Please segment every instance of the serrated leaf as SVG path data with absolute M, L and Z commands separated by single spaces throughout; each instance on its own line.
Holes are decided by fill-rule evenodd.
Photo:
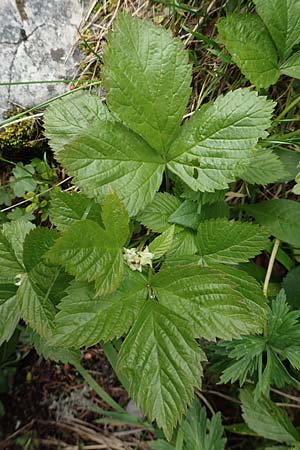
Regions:
M 154 254 L 154 259 L 158 259 L 168 252 L 172 244 L 174 236 L 175 227 L 176 226 L 172 225 L 165 231 L 159 236 L 153 240 L 149 246 L 149 251 Z
M 150 445 L 149 443 L 151 449 L 156 450 L 175 450 L 175 447 L 169 443 L 160 439 L 159 440 L 151 442 L 150 441 Z
M 295 201 L 284 199 L 272 199 L 253 205 L 249 205 L 245 206 L 245 209 L 249 215 L 253 215 L 257 221 L 259 223 L 265 227 L 275 237 L 296 247 L 300 247 L 300 236 L 299 232 L 300 214 L 300 204 Z
M 220 413 L 214 414 L 210 420 L 207 417 L 205 408 L 200 405 L 199 401 L 195 400 L 194 401 L 182 425 L 184 436 L 184 450 L 224 450 L 226 441 L 223 437 L 224 430 L 222 426 L 221 417 Z
M 210 340 L 217 338 L 228 339 L 244 334 L 260 332 L 265 322 L 266 310 L 266 304 L 259 286 L 251 277 L 246 276 L 242 277 L 241 271 L 236 270 L 232 272 L 224 273 L 219 269 L 205 268 L 193 265 L 185 266 L 175 266 L 163 268 L 153 279 L 153 288 L 159 302 L 189 321 L 191 331 L 195 337 L 203 337 Z
M 106 230 L 114 240 L 116 245 L 123 246 L 126 241 L 128 237 L 129 231 L 129 218 L 128 213 L 124 205 L 120 200 L 117 195 L 112 192 L 110 192 L 106 197 L 103 203 L 102 208 L 102 219 Z
M 198 214 L 198 204 L 194 201 L 189 200 L 185 200 L 169 218 L 169 222 L 196 230 L 197 230 L 200 220 L 200 214 Z
M 292 443 L 299 440 L 299 435 L 296 429 L 290 421 L 285 411 L 277 406 L 270 400 L 263 398 L 257 403 L 254 399 L 253 390 L 249 388 L 241 390 L 240 396 L 242 403 L 243 417 L 248 426 L 259 435 L 265 438 L 281 442 Z
M 300 51 L 297 51 L 299 52 L 294 53 L 285 63 L 281 65 L 280 69 L 282 73 L 291 77 L 300 79 Z
M 273 183 L 280 180 L 285 179 L 288 175 L 287 171 L 280 159 L 272 150 L 265 148 L 258 148 L 254 150 L 252 155 L 249 160 L 249 163 L 246 168 L 243 168 L 240 174 L 241 179 L 251 184 L 264 184 Z
M 58 346 L 74 347 L 79 348 L 83 346 L 90 346 L 102 341 L 106 341 L 121 337 L 126 333 L 141 309 L 147 297 L 147 281 L 138 273 L 127 270 L 122 283 L 116 292 L 109 296 L 99 298 L 95 296 L 95 292 L 93 288 L 85 283 L 76 282 L 72 284 L 68 290 L 68 295 L 64 298 L 58 306 L 60 310 L 55 319 L 55 329 L 51 344 Z
M 20 311 L 16 295 L 17 287 L 11 284 L 0 284 L 0 345 L 9 340 L 12 336 L 19 321 L 20 317 Z
M 28 233 L 35 228 L 35 225 L 28 221 L 23 219 L 19 219 L 12 222 L 7 223 L 3 224 L 3 233 L 10 243 L 13 249 L 17 259 L 20 265 L 24 264 L 23 263 L 23 247 L 24 241 Z
M 58 190 L 53 190 L 51 197 L 50 217 L 53 224 L 60 230 L 64 230 L 70 225 L 81 219 L 86 218 L 94 221 L 102 225 L 101 214 L 101 206 L 94 201 L 77 192 L 69 193 Z
M 19 263 L 16 256 L 11 244 L 2 231 L 0 231 L 0 281 L 3 283 L 14 283 L 16 275 L 20 274 L 20 273 L 24 272 L 24 269 Z
M 265 23 L 282 59 L 285 59 L 290 53 L 295 45 L 300 42 L 299 30 L 300 24 L 300 0 L 272 0 L 271 2 L 267 0 L 254 0 L 257 12 Z
M 279 180 L 281 182 L 287 182 L 293 180 L 296 176 L 298 172 L 299 171 L 298 166 L 300 162 L 300 152 L 299 152 L 281 147 L 279 148 L 273 150 L 273 151 L 279 158 L 284 167 L 287 172 L 287 176 Z M 276 141 L 276 137 L 275 135 L 275 139 Z
M 269 234 L 259 226 L 244 222 L 232 221 L 220 218 L 218 219 L 205 221 L 200 224 L 198 229 L 196 241 L 201 263 L 207 264 L 214 263 L 236 264 L 240 262 L 246 262 L 261 252 L 267 246 Z
M 80 361 L 80 355 L 81 357 L 80 351 L 74 349 L 57 347 L 51 346 L 46 339 L 34 332 L 32 332 L 32 337 L 34 346 L 37 353 L 47 360 L 49 359 L 58 363 L 59 362 L 66 364 L 72 363 Z
M 258 93 L 239 89 L 218 98 L 215 102 L 204 106 L 192 116 L 190 120 L 182 126 L 180 135 L 172 144 L 168 156 L 169 160 L 168 165 L 169 169 L 183 179 L 193 190 L 208 191 L 220 190 L 228 187 L 228 183 L 238 178 L 242 167 L 246 168 L 259 138 L 268 136 L 265 130 L 270 126 L 271 115 L 275 104 L 264 97 L 258 97 Z M 197 178 L 194 178 L 194 171 L 197 171 Z
M 118 366 L 126 375 L 130 381 L 130 394 L 134 400 L 151 420 L 155 419 L 159 427 L 162 428 L 168 440 L 171 438 L 173 429 L 186 411 L 187 407 L 191 402 L 193 397 L 193 388 L 199 386 L 202 373 L 200 362 L 204 359 L 203 353 L 191 336 L 189 323 L 185 320 L 156 301 L 148 300 L 122 346 L 119 356 Z
M 300 266 L 297 266 L 288 272 L 288 273 L 284 278 L 282 282 L 282 286 L 286 294 L 287 300 L 290 305 L 295 309 L 300 310 L 300 288 L 299 290 L 300 282 Z
M 36 190 L 37 182 L 34 177 L 35 169 L 31 164 L 23 165 L 23 163 L 17 163 L 15 167 L 11 170 L 14 176 L 11 180 L 12 182 L 12 186 L 14 193 L 16 197 L 23 197 L 26 192 L 31 192 Z
M 151 146 L 162 154 L 165 154 L 169 144 L 176 135 L 191 92 L 192 67 L 188 63 L 188 55 L 181 41 L 172 37 L 170 32 L 149 22 L 137 19 L 124 14 L 120 14 L 115 24 L 115 28 L 108 38 L 108 44 L 103 54 L 104 68 L 104 85 L 108 91 L 107 102 L 109 106 L 127 126 L 143 137 Z
M 155 232 L 161 233 L 165 231 L 170 227 L 169 218 L 177 209 L 180 206 L 181 202 L 178 198 L 166 192 L 164 193 L 158 192 L 160 193 L 155 194 L 153 201 L 147 205 L 145 209 L 138 214 L 137 219 L 139 221 L 145 226 Z
M 246 14 L 233 14 L 221 19 L 218 24 L 218 29 L 221 41 L 226 47 L 232 56 L 233 61 L 237 64 L 243 74 L 258 88 L 263 88 L 267 89 L 270 85 L 275 84 L 278 79 L 280 74 L 278 66 L 278 60 L 276 48 L 262 20 L 257 16 Z
M 126 206 L 131 216 L 135 215 L 148 203 L 152 200 L 161 183 L 164 166 L 163 158 L 140 137 L 120 123 L 108 121 L 100 121 L 88 127 L 69 144 L 65 145 L 56 157 L 66 168 L 69 174 L 75 177 L 75 182 L 86 196 L 102 200 L 111 188 Z
M 82 92 L 75 92 L 61 99 L 59 99 L 51 103 L 44 115 L 45 136 L 50 140 L 50 145 L 57 154 L 65 145 L 70 142 L 96 120 L 99 119 L 103 120 L 107 119 L 112 120 L 110 113 L 98 96 Z

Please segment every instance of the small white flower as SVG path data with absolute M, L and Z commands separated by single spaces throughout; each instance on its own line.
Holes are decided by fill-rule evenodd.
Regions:
M 18 274 L 15 276 L 15 280 L 14 283 L 16 286 L 20 286 L 25 276 L 25 274 Z
M 142 273 L 142 266 L 149 265 L 152 267 L 152 260 L 154 255 L 150 252 L 149 251 L 147 245 L 143 251 L 137 251 L 137 249 L 136 248 L 132 248 L 128 249 L 124 248 L 124 256 L 123 254 L 124 259 L 132 271 L 133 270 L 137 270 Z
M 144 250 L 138 253 L 141 258 L 141 265 L 143 266 L 148 264 L 149 265 L 152 267 L 152 260 L 154 256 L 154 254 L 150 252 L 148 246 L 146 246 Z

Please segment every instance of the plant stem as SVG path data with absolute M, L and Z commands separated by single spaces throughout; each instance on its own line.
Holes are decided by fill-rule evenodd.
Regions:
M 300 96 L 298 96 L 288 105 L 284 108 L 284 109 L 273 122 L 270 129 L 273 130 L 283 117 L 287 115 L 289 111 L 291 111 L 299 102 L 300 104 Z
M 270 258 L 266 275 L 263 287 L 263 292 L 266 297 L 267 297 L 269 283 L 271 276 L 277 253 L 279 248 L 280 242 L 279 238 L 278 240 L 277 238 L 274 243 L 274 244 Z
M 80 363 L 80 362 L 73 361 L 72 363 L 75 367 L 78 372 L 82 377 L 95 392 L 96 392 L 98 396 L 110 406 L 117 411 L 121 412 L 125 412 L 126 411 L 105 392 L 105 391 L 96 381 L 89 373 Z
M 129 382 L 125 376 L 120 373 L 117 369 L 117 356 L 118 356 L 116 351 L 112 344 L 109 342 L 101 344 L 106 357 L 111 365 L 119 380 L 122 384 L 127 392 L 129 391 Z

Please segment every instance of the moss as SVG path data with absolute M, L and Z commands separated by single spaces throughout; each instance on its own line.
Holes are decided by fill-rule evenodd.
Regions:
M 3 129 L 0 133 L 0 151 L 7 150 L 13 150 L 21 148 L 31 148 L 32 146 L 31 142 L 33 133 L 33 125 L 31 120 L 16 123 Z M 8 116 L 13 116 L 23 111 L 19 108 L 11 112 Z

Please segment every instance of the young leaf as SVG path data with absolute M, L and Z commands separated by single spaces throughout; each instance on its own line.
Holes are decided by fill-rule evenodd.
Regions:
M 124 203 L 131 216 L 135 215 L 148 203 L 152 200 L 161 183 L 164 169 L 164 162 L 161 156 L 146 143 L 143 139 L 120 123 L 108 121 L 99 121 L 87 128 L 70 143 L 64 146 L 57 156 L 57 158 L 67 170 L 69 174 L 75 177 L 76 184 L 80 187 L 83 193 L 89 197 L 101 199 L 112 189 Z
M 300 51 L 299 51 L 295 53 L 285 62 L 285 63 L 281 65 L 280 69 L 282 73 L 291 77 L 300 79 Z
M 299 30 L 300 22 L 300 0 L 272 0 L 271 2 L 268 0 L 254 0 L 257 12 L 265 23 L 283 61 L 289 55 L 295 45 L 300 42 Z
M 194 400 L 194 401 L 182 425 L 184 436 L 184 450 L 224 450 L 226 441 L 223 437 L 224 430 L 222 426 L 221 417 L 220 413 L 213 415 L 210 421 L 207 417 L 205 408 L 201 407 L 199 401 Z
M 86 218 L 94 221 L 102 225 L 101 214 L 101 206 L 91 199 L 89 199 L 80 193 L 76 192 L 72 193 L 72 194 L 58 190 L 53 190 L 51 197 L 51 202 L 50 215 L 52 223 L 60 230 L 64 230 L 70 225 L 81 219 Z
M 258 88 L 267 88 L 271 85 L 276 83 L 280 75 L 276 48 L 262 20 L 257 16 L 246 14 L 233 14 L 222 19 L 218 24 L 218 29 L 220 38 L 232 56 L 233 61 L 237 64 L 243 74 Z M 269 6 L 269 2 L 265 1 L 267 9 Z
M 111 295 L 106 297 L 97 298 L 93 288 L 85 283 L 74 282 L 67 291 L 68 295 L 64 298 L 58 306 L 60 310 L 56 317 L 54 334 L 50 344 L 56 346 L 74 347 L 79 348 L 83 346 L 90 346 L 102 341 L 108 341 L 122 336 L 126 333 L 142 307 L 147 297 L 147 292 L 146 281 L 139 273 L 128 270 L 125 274 L 123 281 L 117 291 Z
M 106 229 L 104 229 L 98 224 L 90 220 L 81 220 L 74 223 L 66 229 L 48 252 L 46 256 L 54 263 L 63 265 L 70 274 L 74 276 L 79 281 L 95 281 L 96 291 L 97 295 L 105 295 L 111 293 L 118 288 L 122 280 L 124 268 L 122 249 L 127 240 L 129 231 L 128 224 L 128 215 L 125 208 L 114 194 L 109 194 L 104 201 L 102 208 L 102 218 Z
M 169 169 L 185 181 L 193 190 L 208 191 L 220 190 L 228 187 L 228 183 L 237 179 L 242 168 L 249 164 L 248 158 L 252 155 L 253 149 L 260 138 L 267 136 L 266 129 L 269 127 L 274 104 L 265 97 L 258 97 L 258 93 L 240 89 L 219 97 L 213 104 L 206 105 L 192 115 L 191 119 L 182 126 L 180 135 L 172 144 L 168 156 L 169 160 L 168 165 Z M 194 165 L 194 160 L 199 160 L 198 168 Z M 194 169 L 197 173 L 197 178 L 194 178 Z
M 82 92 L 75 92 L 61 99 L 58 99 L 51 103 L 44 115 L 45 136 L 50 140 L 50 144 L 53 150 L 57 153 L 63 148 L 65 144 L 69 143 L 92 123 L 97 119 L 104 120 L 108 119 L 113 120 L 111 115 L 103 103 L 98 96 Z
M 285 411 L 277 406 L 270 400 L 263 398 L 257 403 L 254 399 L 253 390 L 249 388 L 242 390 L 240 396 L 242 404 L 243 417 L 248 426 L 259 435 L 265 438 L 281 442 L 292 443 L 299 441 L 299 435 L 296 429 L 290 421 Z
M 204 359 L 204 355 L 191 336 L 189 322 L 157 302 L 153 300 L 148 300 L 122 346 L 119 356 L 118 366 L 130 380 L 130 394 L 134 400 L 151 420 L 155 419 L 159 427 L 162 428 L 168 440 L 171 438 L 173 429 L 186 411 L 188 405 L 192 402 L 193 394 L 193 388 L 199 386 L 202 373 L 200 362 Z
M 16 295 L 17 287 L 11 284 L 0 284 L 0 345 L 7 341 L 11 338 L 20 319 L 20 311 Z
M 149 251 L 154 254 L 154 259 L 158 259 L 164 255 L 166 253 L 167 253 L 171 246 L 173 241 L 174 235 L 175 226 L 173 225 L 172 225 L 165 231 L 159 236 L 153 240 L 149 246 Z
M 233 221 L 229 221 L 225 219 L 216 219 L 202 222 L 199 226 L 196 241 L 201 258 L 201 262 L 206 264 L 217 263 L 236 264 L 240 262 L 245 262 L 257 255 L 265 248 L 268 243 L 268 233 L 261 228 L 250 223 Z
M 167 267 L 161 270 L 153 279 L 153 289 L 160 303 L 164 305 L 175 313 L 179 314 L 189 322 L 190 330 L 194 336 L 212 340 L 216 338 L 229 339 L 245 334 L 260 332 L 265 322 L 266 305 L 258 284 L 250 277 L 239 278 L 241 271 L 236 270 L 232 273 L 223 273 L 219 270 L 190 265 L 185 267 Z
M 244 206 L 247 213 L 254 216 L 258 223 L 264 226 L 275 237 L 296 247 L 300 247 L 300 236 L 299 232 L 300 214 L 300 204 L 295 201 L 284 199 L 272 199 L 253 205 Z
M 108 38 L 108 44 L 103 54 L 104 68 L 104 85 L 108 91 L 107 100 L 108 105 L 118 116 L 124 124 L 144 138 L 146 142 L 160 153 L 165 154 L 169 144 L 177 134 L 191 91 L 192 66 L 188 64 L 188 55 L 181 41 L 172 37 L 169 31 L 125 14 L 120 14 L 115 24 L 115 28 Z

